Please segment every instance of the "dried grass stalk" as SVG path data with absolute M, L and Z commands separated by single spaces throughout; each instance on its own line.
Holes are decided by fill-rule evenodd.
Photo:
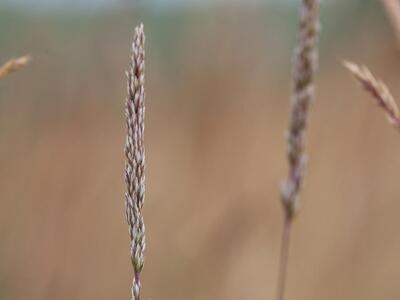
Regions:
M 390 22 L 392 26 L 396 39 L 397 46 L 400 47 L 400 1 L 396 0 L 381 0 L 382 3 L 388 16 Z
M 18 58 L 10 59 L 10 60 L 6 62 L 3 66 L 0 67 L 0 80 L 5 78 L 5 77 L 11 73 L 16 71 L 21 68 L 25 66 L 30 60 L 31 59 L 29 55 L 28 55 Z
M 132 285 L 132 300 L 139 300 L 141 287 L 140 275 L 144 264 L 145 236 L 145 229 L 142 211 L 144 201 L 145 189 L 145 155 L 144 140 L 145 92 L 144 88 L 145 78 L 145 48 L 144 50 L 145 37 L 142 24 L 135 28 L 134 38 L 132 45 L 131 60 L 129 68 L 127 72 L 128 92 L 125 107 L 127 131 L 125 150 L 126 161 L 125 170 L 125 179 L 127 187 L 127 191 L 125 195 L 126 215 L 129 228 L 130 241 L 130 252 L 134 273 Z
M 292 221 L 299 204 L 299 194 L 304 174 L 305 155 L 304 154 L 304 138 L 309 111 L 310 104 L 314 98 L 314 76 L 317 68 L 318 50 L 319 16 L 320 4 L 319 0 L 302 0 L 301 7 L 299 28 L 297 46 L 294 53 L 292 80 L 291 106 L 290 111 L 289 127 L 287 132 L 289 171 L 288 177 L 281 187 L 281 199 L 283 204 L 285 216 L 281 250 L 280 271 L 278 281 L 278 300 L 284 299 L 288 255 L 291 227 Z
M 287 132 L 289 171 L 289 176 L 282 186 L 281 193 L 282 201 L 287 215 L 292 218 L 298 206 L 298 197 L 303 176 L 303 169 L 305 160 L 304 149 L 304 136 L 307 123 L 309 107 L 314 97 L 314 75 L 317 68 L 318 52 L 317 48 L 319 28 L 319 0 L 302 0 L 301 14 L 298 38 L 298 44 L 295 50 L 293 63 L 292 84 L 291 107 L 289 123 L 289 128 Z
M 385 84 L 379 80 L 376 79 L 369 70 L 365 67 L 360 67 L 353 63 L 349 62 L 344 62 L 345 67 L 349 70 L 354 77 L 361 85 L 367 92 L 369 92 L 376 101 L 376 102 L 384 111 L 388 120 L 395 128 L 400 129 L 400 119 L 399 110 L 394 99 L 394 98 Z

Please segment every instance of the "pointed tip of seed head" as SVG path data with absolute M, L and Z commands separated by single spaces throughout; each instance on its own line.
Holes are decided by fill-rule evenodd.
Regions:
M 344 68 L 345 67 L 360 83 L 367 82 L 377 82 L 377 81 L 372 74 L 368 68 L 364 66 L 359 66 L 356 64 L 352 62 L 348 61 L 343 61 Z
M 145 41 L 145 36 L 143 23 L 140 23 L 139 25 L 135 27 L 134 31 L 133 44 L 140 45 L 144 45 Z
M 352 62 L 347 60 L 343 60 L 342 63 L 345 68 L 352 72 L 354 72 L 359 69 L 357 65 L 356 64 Z
M 27 54 L 29 55 L 26 55 L 16 59 L 15 61 L 18 66 L 23 66 L 30 62 L 31 60 L 31 55 Z
M 143 23 L 140 23 L 139 25 L 135 27 L 135 34 L 138 35 L 143 35 L 144 33 L 144 27 Z
M 398 127 L 400 115 L 399 110 L 394 98 L 385 84 L 380 80 L 376 79 L 367 67 L 363 66 L 358 66 L 352 62 L 344 61 L 343 64 L 363 87 L 368 90 L 370 94 L 374 97 L 377 102 L 384 110 L 390 123 L 394 124 Z
M 370 72 L 364 68 L 359 67 L 359 66 L 354 63 L 350 61 L 345 60 L 343 61 L 342 62 L 343 66 L 354 76 L 359 79 L 361 78 L 362 73 L 366 73 L 364 71 Z
M 18 70 L 28 64 L 31 59 L 30 55 L 26 55 L 21 57 L 11 59 L 4 64 L 5 65 L 0 66 L 0 79 L 2 79 L 11 73 Z

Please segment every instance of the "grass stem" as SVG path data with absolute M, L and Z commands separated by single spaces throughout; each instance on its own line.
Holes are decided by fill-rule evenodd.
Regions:
M 283 225 L 283 229 L 281 245 L 280 256 L 278 282 L 277 296 L 277 300 L 283 300 L 284 298 L 286 282 L 289 254 L 290 239 L 291 235 L 292 221 L 294 219 L 287 214 L 285 214 Z

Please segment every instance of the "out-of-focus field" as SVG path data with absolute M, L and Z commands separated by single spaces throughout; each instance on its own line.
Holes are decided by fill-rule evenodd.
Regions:
M 7 10 L 0 11 L 0 60 L 31 52 L 33 60 L 28 67 L 0 82 L 0 299 L 56 299 L 129 299 L 131 271 L 124 207 L 123 149 L 125 129 L 123 106 L 126 91 L 124 71 L 127 67 L 130 41 L 135 24 L 143 20 L 147 36 L 147 99 L 146 122 L 147 182 L 145 214 L 147 227 L 147 257 L 143 278 L 143 299 L 205 299 L 273 299 L 275 294 L 282 218 L 278 188 L 287 171 L 283 133 L 287 123 L 290 65 L 297 21 L 295 7 L 266 6 L 260 9 L 229 6 L 208 9 L 155 11 L 149 10 L 94 13 L 31 13 Z M 287 299 L 399 299 L 400 254 L 400 178 L 400 135 L 387 124 L 383 115 L 356 85 L 341 65 L 342 58 L 366 64 L 388 83 L 395 95 L 400 95 L 400 59 L 390 27 L 380 6 L 359 1 L 341 1 L 334 5 L 325 0 L 322 21 L 321 57 L 317 96 L 312 111 L 307 147 L 309 158 L 301 212 L 295 224 L 291 248 Z

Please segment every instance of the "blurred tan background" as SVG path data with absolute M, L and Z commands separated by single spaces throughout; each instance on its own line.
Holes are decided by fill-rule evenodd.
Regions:
M 144 21 L 147 36 L 146 121 L 147 181 L 145 211 L 147 238 L 146 263 L 143 276 L 143 299 L 205 300 L 214 299 L 275 299 L 282 217 L 278 188 L 287 171 L 284 135 L 287 123 L 291 60 L 297 26 L 297 2 L 281 4 L 269 1 L 252 5 L 227 1 L 206 5 L 141 3 L 133 6 L 124 0 L 114 6 L 78 5 L 71 7 L 34 8 L 20 0 L 16 7 L 9 1 L 0 7 L 0 62 L 29 52 L 34 59 L 26 68 L 0 82 L 0 299 L 99 299 L 130 299 L 131 270 L 124 207 L 123 149 L 125 130 L 123 108 L 126 91 L 125 72 L 134 25 Z M 400 178 L 400 137 L 365 93 L 360 90 L 340 63 L 343 58 L 367 65 L 389 85 L 395 95 L 400 95 L 400 57 L 389 22 L 378 1 L 323 1 L 320 69 L 307 139 L 308 164 L 300 214 L 295 223 L 290 253 L 287 299 L 399 299 L 400 254 Z

